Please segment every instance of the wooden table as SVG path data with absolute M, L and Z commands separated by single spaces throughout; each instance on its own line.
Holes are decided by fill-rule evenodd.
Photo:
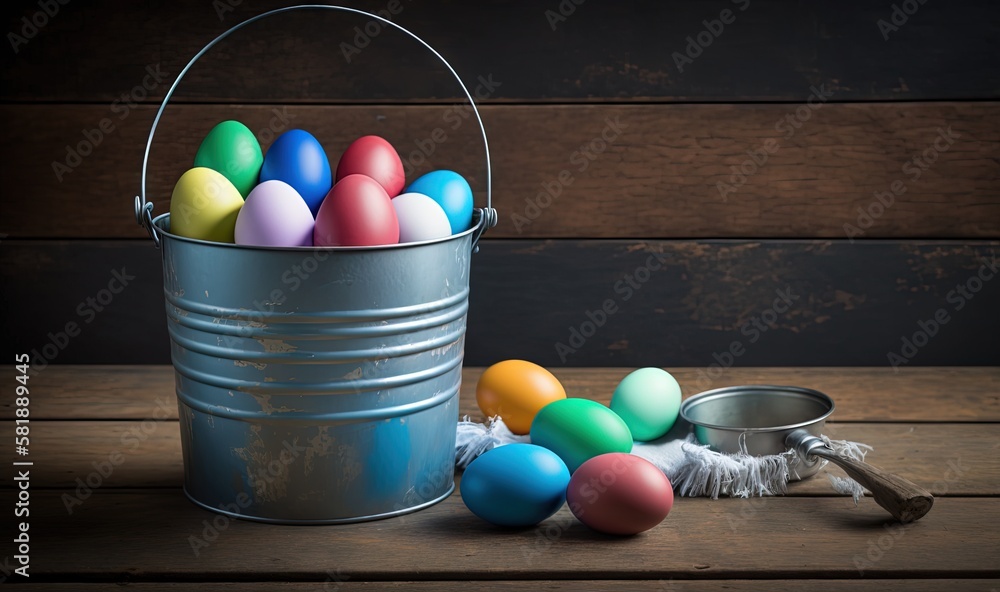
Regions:
M 166 366 L 66 366 L 48 368 L 31 379 L 30 589 L 77 591 L 120 589 L 121 583 L 137 590 L 438 590 L 719 590 L 983 590 L 1000 590 L 1000 368 L 908 368 L 896 372 L 883 368 L 730 369 L 711 386 L 753 383 L 796 384 L 830 393 L 838 404 L 829 435 L 872 444 L 869 460 L 929 488 L 938 498 L 926 518 L 906 526 L 893 525 L 869 497 L 856 508 L 850 499 L 836 495 L 822 475 L 792 486 L 787 497 L 744 500 L 679 499 L 665 523 L 647 533 L 626 539 L 600 535 L 575 522 L 565 507 L 540 527 L 509 531 L 494 528 L 470 514 L 457 494 L 429 509 L 405 517 L 363 524 L 322 527 L 286 527 L 231 520 L 194 507 L 181 493 L 182 467 L 172 369 Z M 605 401 L 627 369 L 555 370 L 570 394 Z M 66 511 L 67 494 L 109 459 L 119 461 L 91 495 Z M 465 370 L 461 411 L 479 418 L 472 394 L 481 368 Z M 13 399 L 3 399 L 5 448 L 13 440 Z M 14 526 L 6 519 L 2 555 L 8 555 L 7 570 L 15 566 L 10 539 Z M 190 543 L 214 523 L 217 532 L 196 556 Z M 698 369 L 671 369 L 682 385 L 696 385 Z M 16 503 L 9 464 L 3 482 L 6 509 Z

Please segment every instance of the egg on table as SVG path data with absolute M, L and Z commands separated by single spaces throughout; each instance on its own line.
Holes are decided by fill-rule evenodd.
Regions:
M 516 443 L 496 447 L 482 454 L 469 464 L 461 478 L 460 491 L 463 502 L 474 514 L 487 521 L 500 526 L 521 527 L 534 525 L 553 515 L 564 503 L 570 476 L 568 469 L 561 459 L 549 450 L 532 444 Z
M 562 458 L 572 474 L 586 461 L 601 454 L 616 452 L 629 453 L 633 446 L 633 438 L 625 422 L 609 408 L 595 401 L 579 398 L 567 398 L 552 402 L 539 410 L 530 427 L 530 442 L 550 449 Z
M 609 407 L 620 416 L 628 426 L 635 440 L 640 441 L 650 441 L 662 437 L 672 428 L 678 418 L 681 402 L 681 389 L 677 381 L 667 372 L 659 368 L 649 367 L 635 370 L 624 378 L 615 389 Z
M 646 460 L 630 454 L 610 453 L 597 456 L 583 463 L 573 474 L 567 490 L 567 499 L 571 512 L 582 522 L 594 530 L 608 534 L 623 535 L 633 535 L 653 528 L 664 520 L 672 508 L 674 498 L 671 482 L 656 466 Z
M 476 400 L 481 411 L 488 417 L 499 416 L 513 433 L 521 435 L 528 434 L 532 427 L 532 423 L 540 410 L 551 402 L 566 399 L 566 393 L 561 383 L 547 369 L 528 361 L 515 359 L 498 362 L 486 369 L 480 377 L 476 389 Z

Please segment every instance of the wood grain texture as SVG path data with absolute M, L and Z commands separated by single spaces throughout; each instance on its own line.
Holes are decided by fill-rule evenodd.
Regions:
M 31 375 L 28 386 L 35 395 L 31 402 L 31 418 L 41 420 L 78 420 L 93 419 L 106 420 L 125 419 L 140 420 L 151 416 L 160 408 L 169 414 L 168 419 L 177 420 L 174 371 L 170 365 L 144 366 L 104 366 L 92 365 L 70 366 L 52 365 Z M 2 419 L 14 419 L 13 401 L 6 399 L 0 402 L 3 413 Z M 13 385 L 15 373 L 14 366 L 4 365 L 0 370 L 0 376 Z M 157 401 L 167 400 L 171 403 L 165 407 Z
M 542 590 L 550 592 L 621 592 L 625 590 L 641 592 L 714 592 L 720 590 L 735 592 L 811 591 L 822 590 L 829 592 L 939 592 L 988 591 L 1000 585 L 1000 580 L 976 579 L 945 579 L 813 580 L 793 579 L 771 580 L 680 580 L 676 579 L 642 580 L 629 579 L 594 581 L 575 580 L 513 581 L 489 581 L 488 590 L 500 592 L 536 592 Z M 23 588 L 32 592 L 119 592 L 133 590 L 137 592 L 177 592 L 188 590 L 203 592 L 311 592 L 317 590 L 317 582 L 219 583 L 120 583 L 98 584 L 24 584 Z M 461 591 L 483 586 L 483 582 L 465 581 L 434 581 L 368 582 L 336 581 L 338 577 L 335 573 L 318 580 L 324 591 L 349 592 L 383 590 L 403 590 L 416 592 Z
M 996 266 L 997 243 L 877 241 L 851 244 L 845 241 L 490 241 L 473 258 L 465 361 L 470 365 L 488 365 L 515 356 L 548 366 L 687 366 L 704 368 L 706 388 L 730 366 L 889 366 L 891 352 L 897 365 L 1000 365 L 1000 319 L 994 306 L 1000 286 L 989 266 Z M 2 344 L 4 355 L 47 348 L 57 363 L 165 363 L 169 362 L 159 254 L 150 241 L 7 241 L 0 250 L 0 275 L 7 301 L 19 304 L 0 311 L 0 320 L 11 337 Z M 122 270 L 135 278 L 98 313 L 89 303 Z M 948 321 L 912 351 L 906 344 L 941 310 Z M 80 333 L 56 353 L 58 334 L 70 321 L 80 324 Z M 968 285 L 977 290 L 967 298 L 955 290 Z M 605 305 L 612 313 L 600 324 Z
M 685 397 L 707 389 L 746 384 L 773 384 L 806 386 L 824 392 L 835 398 L 837 429 L 850 422 L 1000 422 L 1000 367 L 908 367 L 896 372 L 889 368 L 731 368 L 710 384 L 702 383 L 702 369 L 670 367 L 669 371 L 679 382 Z M 31 390 L 36 394 L 31 403 L 32 418 L 43 420 L 142 420 L 168 413 L 171 420 L 177 417 L 174 401 L 174 374 L 172 366 L 66 366 L 54 365 L 30 378 Z M 607 404 L 616 385 L 633 368 L 556 368 L 551 369 L 571 396 L 588 398 Z M 463 371 L 459 413 L 480 421 L 484 419 L 475 402 L 475 386 L 484 368 L 466 366 Z M 0 419 L 13 419 L 13 401 L 0 399 Z M 0 380 L 13 384 L 13 366 L 0 366 Z
M 798 100 L 808 94 L 810 85 L 828 84 L 842 100 L 895 100 L 998 97 L 1000 69 L 992 41 L 1000 34 L 997 5 L 987 0 L 921 4 L 899 29 L 883 36 L 877 21 L 892 19 L 892 5 L 852 0 L 831 5 L 808 3 L 791 8 L 777 0 L 699 2 L 690 0 L 569 6 L 564 20 L 550 20 L 547 11 L 559 18 L 560 3 L 492 0 L 470 4 L 453 0 L 429 3 L 401 0 L 394 20 L 416 32 L 449 59 L 468 82 L 488 73 L 504 83 L 491 94 L 491 100 L 659 100 L 663 101 Z M 160 64 L 171 80 L 202 46 L 230 26 L 270 8 L 287 5 L 277 0 L 142 2 L 124 4 L 103 0 L 66 7 L 26 43 L 0 56 L 4 100 L 110 101 L 141 81 L 147 64 Z M 209 55 L 191 73 L 181 96 L 190 100 L 252 101 L 407 100 L 458 96 L 457 89 L 428 54 L 401 34 L 379 33 L 347 64 L 340 43 L 364 45 L 353 27 L 365 27 L 366 19 L 309 13 L 294 17 L 280 17 L 241 33 Z M 20 32 L 23 18 L 39 10 L 35 1 L 6 3 L 2 21 L 5 31 Z M 714 36 L 702 31 L 727 8 L 734 19 Z M 392 6 L 385 0 L 346 1 L 347 5 L 374 10 Z M 694 55 L 694 62 L 678 66 L 674 53 Z M 685 48 L 700 33 L 704 48 Z M 166 89 L 161 84 L 149 96 L 159 98 Z
M 621 538 L 598 535 L 575 520 L 565 507 L 538 528 L 505 530 L 490 526 L 471 514 L 456 494 L 440 504 L 406 517 L 371 523 L 308 528 L 259 524 L 220 518 L 191 504 L 178 490 L 138 492 L 99 490 L 68 516 L 58 492 L 37 492 L 32 499 L 33 581 L 149 581 L 196 578 L 200 581 L 324 580 L 330 572 L 356 580 L 594 579 L 697 579 L 838 578 L 1000 578 L 994 559 L 1000 532 L 985 526 L 1000 518 L 1000 508 L 992 498 L 944 498 L 925 519 L 907 526 L 886 526 L 885 512 L 868 500 L 856 508 L 849 498 L 774 498 L 763 500 L 680 499 L 664 524 L 637 537 Z M 211 543 L 194 554 L 190 539 L 201 537 L 215 519 L 219 525 Z M 859 572 L 856 562 L 866 558 L 869 548 L 886 535 L 884 552 Z M 4 491 L 0 498 L 9 504 L 10 494 Z
M 889 368 L 829 368 L 817 367 L 795 368 L 729 368 L 719 378 L 706 382 L 707 375 L 702 368 L 670 368 L 668 370 L 678 381 L 685 397 L 713 388 L 753 384 L 795 385 L 816 389 L 835 399 L 838 430 L 846 422 L 980 422 L 1000 422 L 1000 368 L 914 367 L 900 369 L 898 373 Z M 553 368 L 552 371 L 571 396 L 590 398 L 607 404 L 617 384 L 632 368 Z M 482 416 L 475 403 L 474 389 L 482 368 L 465 368 L 463 378 L 460 413 L 481 420 Z M 91 403 L 73 407 L 73 412 L 86 412 Z M 127 395 L 119 398 L 129 401 L 135 397 Z M 77 370 L 67 370 L 65 374 L 72 376 Z M 168 366 L 163 372 L 171 372 Z
M 151 413 L 147 418 L 130 421 L 34 421 L 31 435 L 32 489 L 75 489 L 78 478 L 84 481 L 96 470 L 95 465 L 114 466 L 112 473 L 101 480 L 103 488 L 179 488 L 184 483 L 179 430 L 176 420 L 163 421 L 159 413 Z M 936 496 L 1000 495 L 1000 428 L 994 424 L 852 424 L 830 423 L 825 433 L 832 438 L 862 442 L 874 448 L 866 460 L 927 488 Z M 788 496 L 837 496 L 825 475 L 845 476 L 843 471 L 829 465 L 815 477 L 790 485 Z M 0 436 L 13 439 L 13 422 L 4 421 L 0 423 Z M 15 485 L 5 481 L 0 488 L 10 488 Z
M 501 221 L 488 237 L 835 238 L 995 238 L 1000 236 L 1000 119 L 998 103 L 823 104 L 816 110 L 789 104 L 488 106 L 483 109 L 494 161 L 494 203 Z M 126 118 L 102 105 L 0 105 L 0 141 L 8 148 L 0 166 L 7 189 L 0 196 L 4 211 L 0 231 L 12 237 L 113 238 L 145 236 L 133 218 L 132 200 L 139 190 L 142 157 L 154 110 L 138 106 Z M 467 112 L 448 106 L 196 106 L 168 108 L 151 152 L 148 194 L 159 212 L 166 212 L 174 182 L 190 165 L 202 138 L 217 122 L 237 117 L 255 131 L 267 148 L 276 131 L 298 126 L 311 131 L 324 143 L 334 164 L 348 144 L 358 136 L 375 133 L 390 139 L 407 162 L 408 179 L 436 168 L 454 169 L 468 177 L 484 203 L 484 155 Z M 103 121 L 115 128 L 95 145 L 85 137 Z M 808 118 L 797 131 L 786 120 L 801 108 Z
M 991 266 L 995 246 L 891 241 L 851 245 L 843 241 L 675 242 L 502 241 L 496 249 L 484 249 L 474 265 L 467 346 L 472 365 L 518 356 L 548 366 L 698 366 L 705 369 L 706 385 L 731 366 L 765 366 L 888 365 L 890 352 L 901 353 L 904 335 L 909 340 L 939 309 L 948 315 L 948 323 L 913 356 L 914 365 L 998 365 L 1000 349 L 995 347 L 1000 318 L 990 303 L 1000 284 L 984 284 L 980 298 L 949 304 L 949 293 L 978 273 L 984 256 Z M 775 321 L 766 331 L 755 332 L 764 319 Z M 598 310 L 612 310 L 602 325 Z M 793 300 L 786 310 L 783 299 Z

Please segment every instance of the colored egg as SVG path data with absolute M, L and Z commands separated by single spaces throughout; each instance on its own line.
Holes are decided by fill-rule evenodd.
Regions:
M 245 199 L 257 183 L 263 161 L 261 148 L 254 134 L 243 124 L 237 121 L 229 120 L 220 123 L 213 128 L 202 141 L 194 160 L 194 167 L 207 167 L 225 175 Z
M 605 453 L 618 452 L 627 453 L 632 450 L 633 439 L 627 426 L 621 418 L 607 407 L 592 400 L 577 398 L 567 398 L 548 404 L 539 411 L 531 424 L 530 433 L 531 442 L 549 449 L 562 458 L 571 472 L 591 458 Z
M 488 417 L 500 416 L 508 428 L 515 434 L 528 434 L 532 427 L 532 423 L 539 411 L 548 404 L 558 400 L 566 399 L 565 390 L 557 378 L 544 368 L 536 364 L 522 360 L 505 360 L 492 365 L 483 372 L 477 384 L 476 397 L 479 408 Z
M 314 219 L 307 205 L 298 193 L 287 183 L 277 180 L 270 180 L 257 185 L 249 194 L 237 218 L 235 229 L 235 243 L 243 245 L 285 247 L 304 246 L 312 246 Z
M 681 389 L 677 381 L 667 372 L 659 368 L 648 367 L 636 370 L 629 374 L 619 383 L 611 399 L 610 406 L 624 421 L 637 441 L 650 441 L 662 437 L 672 428 L 678 417 L 681 403 Z
M 451 232 L 447 215 L 437 202 L 425 195 L 417 193 L 405 193 L 392 198 L 392 203 L 398 219 L 400 235 L 399 242 L 403 243 L 437 239 L 449 236 Z
M 292 129 L 279 136 L 269 148 L 264 158 L 260 173 L 260 181 L 280 180 L 290 185 L 299 193 L 315 217 L 322 202 L 332 187 L 332 173 L 328 158 L 320 143 L 308 132 L 298 129 Z
M 378 136 L 370 135 L 359 138 L 350 144 L 340 159 L 336 172 L 336 180 L 338 181 L 351 174 L 363 174 L 376 180 L 386 191 L 391 198 L 400 194 L 405 184 L 405 175 L 403 165 L 397 152 L 389 142 Z
M 451 226 L 451 234 L 457 234 L 470 228 L 472 224 L 473 208 L 473 194 L 468 182 L 459 174 L 449 170 L 436 170 L 423 175 L 410 184 L 406 191 L 419 193 L 427 195 L 436 201 L 443 209 L 447 215 Z
M 316 218 L 313 239 L 315 246 L 370 246 L 394 244 L 399 243 L 399 225 L 390 198 L 380 184 L 369 177 L 359 174 L 346 176 L 334 186 L 324 200 Z
M 610 453 L 594 457 L 582 464 L 572 476 L 567 491 L 567 499 L 571 512 L 583 523 L 594 530 L 608 534 L 623 535 L 633 535 L 653 528 L 664 520 L 672 508 L 674 498 L 671 484 L 666 476 L 650 462 L 630 454 Z
M 222 174 L 212 169 L 204 167 L 197 167 L 188 170 L 180 177 L 173 190 L 170 207 L 170 231 L 177 235 L 190 238 L 233 244 L 236 221 L 244 200 L 234 185 Z
M 460 491 L 463 502 L 474 514 L 487 521 L 500 526 L 521 527 L 534 525 L 553 515 L 564 504 L 567 486 L 570 482 L 570 473 L 561 459 L 549 450 L 532 444 L 515 443 L 497 447 L 484 453 L 469 464 L 461 478 Z

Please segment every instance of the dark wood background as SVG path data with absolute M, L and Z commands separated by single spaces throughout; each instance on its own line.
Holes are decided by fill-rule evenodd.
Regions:
M 737 342 L 746 349 L 733 366 L 881 365 L 942 308 L 950 319 L 913 355 L 909 365 L 994 365 L 1000 363 L 1000 278 L 983 282 L 971 299 L 955 295 L 1000 249 L 1000 61 L 1000 5 L 990 1 L 927 2 L 885 39 L 877 21 L 892 21 L 893 2 L 792 3 L 772 1 L 582 2 L 553 27 L 546 11 L 560 11 L 559 1 L 400 2 L 395 21 L 418 33 L 448 58 L 473 89 L 488 79 L 480 104 L 493 152 L 495 205 L 501 217 L 474 260 L 466 363 L 480 365 L 515 356 L 550 365 L 711 366 Z M 131 216 L 146 137 L 159 100 L 189 57 L 228 26 L 281 3 L 262 0 L 117 1 L 69 2 L 25 43 L 0 49 L 0 268 L 4 354 L 41 349 L 72 321 L 82 326 L 53 363 L 156 363 L 170 361 L 158 253 Z M 334 159 L 356 136 L 374 132 L 391 140 L 405 158 L 439 126 L 448 134 L 413 174 L 447 166 L 468 176 L 481 199 L 485 168 L 476 135 L 444 70 L 410 40 L 384 30 L 347 63 L 340 50 L 366 21 L 336 14 L 304 13 L 255 24 L 206 56 L 182 83 L 152 150 L 148 194 L 164 212 L 173 181 L 188 166 L 204 132 L 221 119 L 238 118 L 267 139 L 271 122 L 315 132 Z M 736 18 L 681 72 L 673 57 L 727 8 Z M 97 315 L 84 317 L 78 309 L 123 268 L 136 279 Z M 737 190 L 723 197 L 717 186 L 771 139 L 778 148 Z M 556 349 L 610 298 L 618 311 L 574 352 Z M 907 188 L 852 241 L 844 229 L 896 182 Z M 112 128 L 73 169 L 57 178 L 52 163 L 61 161 L 105 120 Z M 771 309 L 777 289 L 799 296 L 753 342 L 744 327 Z M 24 22 L 40 10 L 38 2 L 14 2 L 2 7 L 5 32 L 23 34 Z M 628 299 L 615 286 L 645 265 L 651 253 L 665 261 Z M 912 162 L 948 128 L 956 139 L 915 179 Z M 591 159 L 579 153 L 605 130 L 615 120 L 622 131 Z M 529 206 L 565 170 L 572 178 L 545 209 Z M 382 0 L 345 4 L 375 11 L 392 5 Z M 800 113 L 799 128 L 780 123 Z

